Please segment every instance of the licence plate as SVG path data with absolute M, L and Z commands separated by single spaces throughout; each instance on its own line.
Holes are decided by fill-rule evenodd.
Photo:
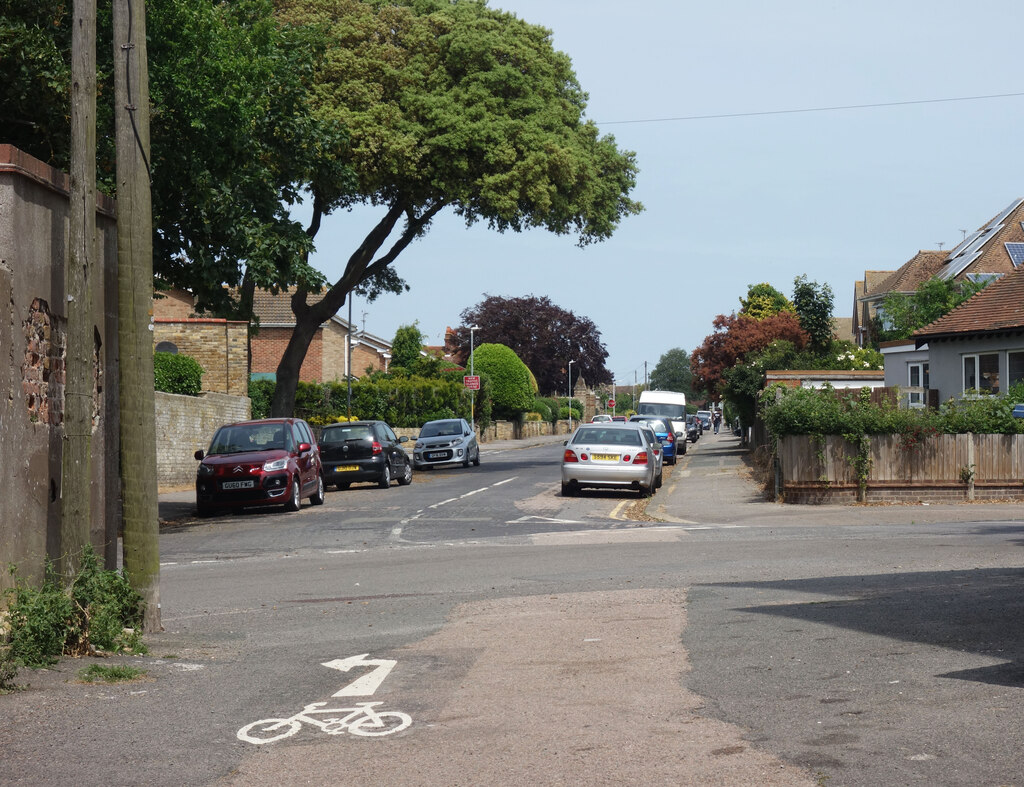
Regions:
M 346 465 L 344 466 L 338 466 L 335 468 L 335 472 L 340 472 L 355 471 L 359 469 L 358 466 L 350 465 Z
M 620 457 L 616 454 L 592 454 L 591 456 L 592 460 L 599 461 L 619 461 Z
M 254 487 L 254 480 L 245 480 L 243 481 L 228 481 L 222 483 L 222 489 L 246 489 Z
M 447 456 L 447 452 L 437 452 L 433 453 L 428 453 L 426 456 L 428 460 L 438 459 L 442 459 Z

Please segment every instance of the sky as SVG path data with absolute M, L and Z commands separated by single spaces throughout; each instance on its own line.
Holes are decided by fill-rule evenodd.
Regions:
M 442 213 L 426 236 L 405 250 L 393 266 L 412 288 L 409 292 L 353 302 L 353 322 L 390 341 L 398 327 L 416 322 L 429 344 L 442 344 L 445 328 L 459 326 L 461 312 L 487 297 L 548 296 L 554 304 L 593 321 L 609 354 L 605 364 L 619 385 L 642 381 L 666 351 L 679 347 L 691 353 L 712 332 L 715 315 L 734 312 L 749 285 L 766 281 L 790 297 L 796 275 L 832 287 L 836 317 L 853 315 L 854 283 L 868 270 L 895 270 L 922 249 L 951 248 L 1024 193 L 1024 101 L 1018 44 L 1024 24 L 1024 5 L 1017 0 L 742 0 L 732 3 L 662 0 L 490 0 L 489 5 L 551 30 L 555 47 L 569 55 L 589 101 L 586 115 L 637 157 L 639 177 L 633 196 L 646 206 L 642 214 L 625 218 L 611 239 L 579 249 L 573 237 L 538 231 L 499 234 Z M 377 215 L 360 211 L 328 217 L 317 238 L 317 251 L 311 261 L 333 281 Z

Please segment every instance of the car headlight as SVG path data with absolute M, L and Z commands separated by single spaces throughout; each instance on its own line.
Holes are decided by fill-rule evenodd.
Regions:
M 283 470 L 287 468 L 288 461 L 287 457 L 267 461 L 263 466 L 263 471 L 267 472 Z
M 423 442 L 417 441 L 415 444 L 415 449 L 422 449 L 424 446 Z
M 197 474 L 200 476 L 211 476 L 214 472 L 213 467 L 208 465 L 200 464 L 198 467 Z

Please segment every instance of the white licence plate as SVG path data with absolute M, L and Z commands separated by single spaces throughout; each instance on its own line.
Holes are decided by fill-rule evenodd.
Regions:
M 434 453 L 427 453 L 427 459 L 429 460 L 446 458 L 447 454 L 446 452 L 436 452 Z
M 254 480 L 245 480 L 243 481 L 228 481 L 222 483 L 222 489 L 228 490 L 231 489 L 248 489 L 254 487 Z

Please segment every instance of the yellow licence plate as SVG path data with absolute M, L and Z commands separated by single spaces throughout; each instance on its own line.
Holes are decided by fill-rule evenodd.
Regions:
M 338 466 L 335 468 L 335 472 L 355 471 L 359 469 L 358 466 L 350 465 L 344 466 Z
M 620 457 L 616 454 L 591 454 L 592 460 L 599 461 L 619 461 Z

